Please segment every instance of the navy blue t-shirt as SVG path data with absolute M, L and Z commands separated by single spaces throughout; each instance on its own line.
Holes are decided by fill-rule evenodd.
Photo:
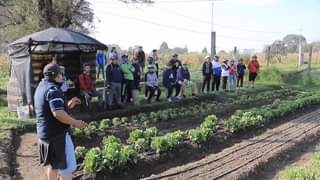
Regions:
M 46 79 L 43 79 L 39 84 L 36 90 L 34 97 L 34 103 L 37 122 L 37 134 L 39 139 L 46 141 L 50 141 L 50 139 L 63 134 L 70 131 L 70 126 L 62 123 L 54 117 L 52 112 L 59 110 L 63 110 L 67 112 L 67 105 L 65 101 L 64 95 L 60 88 L 57 84 L 50 82 Z

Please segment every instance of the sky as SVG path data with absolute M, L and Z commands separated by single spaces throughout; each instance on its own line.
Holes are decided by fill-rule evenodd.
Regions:
M 153 49 L 158 49 L 163 41 L 167 41 L 169 48 L 178 47 L 188 47 L 189 51 L 201 51 L 205 46 L 210 52 L 210 38 L 212 15 L 212 3 L 206 0 L 155 0 L 156 3 L 152 5 L 129 5 L 122 3 L 117 0 L 90 0 L 95 14 L 95 30 L 91 35 L 100 41 L 106 44 L 117 44 L 123 49 L 136 45 L 142 45 L 145 51 L 149 52 Z M 235 45 L 239 50 L 248 49 L 254 49 L 261 52 L 265 45 L 271 44 L 275 40 L 280 40 L 287 34 L 298 34 L 300 33 L 306 37 L 308 42 L 320 40 L 320 23 L 318 22 L 320 18 L 320 0 L 219 0 L 214 1 L 213 16 L 213 29 L 217 35 L 216 43 L 217 51 L 222 50 L 232 50 Z

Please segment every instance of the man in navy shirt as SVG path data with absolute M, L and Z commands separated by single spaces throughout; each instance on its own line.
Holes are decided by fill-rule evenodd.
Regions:
M 63 180 L 72 180 L 72 172 L 76 170 L 76 164 L 74 148 L 70 135 L 70 125 L 71 125 L 77 128 L 82 128 L 86 126 L 85 122 L 81 120 L 76 120 L 68 115 L 68 107 L 72 108 L 81 103 L 78 98 L 72 98 L 67 104 L 65 101 L 64 95 L 59 87 L 63 84 L 64 79 L 59 65 L 54 63 L 50 63 L 45 66 L 43 71 L 44 77 L 37 87 L 34 98 L 37 123 L 37 131 L 40 160 L 41 165 L 48 166 L 47 176 L 49 180 L 58 180 L 59 176 Z

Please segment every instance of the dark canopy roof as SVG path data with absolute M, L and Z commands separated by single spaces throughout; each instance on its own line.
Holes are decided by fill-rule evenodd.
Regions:
M 50 43 L 55 44 L 66 44 L 81 45 L 94 46 L 100 49 L 105 49 L 108 47 L 107 46 L 93 38 L 90 37 L 84 34 L 67 29 L 59 28 L 50 28 L 45 30 L 28 35 L 17 40 L 13 42 L 8 46 L 10 47 L 25 44 L 29 44 L 29 43 L 30 38 L 32 40 L 32 44 L 46 44 Z
M 16 78 L 19 84 L 20 90 L 23 100 L 22 105 L 27 104 L 31 104 L 33 99 L 32 95 L 31 84 L 32 65 L 31 64 L 31 54 L 36 53 L 50 54 L 51 53 L 66 53 L 70 52 L 83 53 L 91 53 L 95 52 L 99 49 L 107 49 L 107 46 L 96 40 L 84 34 L 72 31 L 67 29 L 57 28 L 50 28 L 45 30 L 28 35 L 17 40 L 9 44 L 8 52 L 9 52 L 11 63 L 11 77 Z

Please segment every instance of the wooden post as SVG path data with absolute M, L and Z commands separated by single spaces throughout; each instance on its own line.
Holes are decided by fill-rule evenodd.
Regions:
M 270 61 L 270 56 L 271 50 L 271 46 L 268 46 L 267 51 L 267 66 L 269 69 Z
M 311 46 L 310 45 L 309 56 L 308 68 L 309 74 L 311 71 L 311 65 L 312 55 L 313 47 Z

